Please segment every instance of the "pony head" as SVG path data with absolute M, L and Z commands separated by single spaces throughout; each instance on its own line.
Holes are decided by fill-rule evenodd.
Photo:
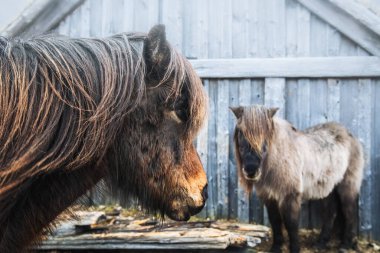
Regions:
M 116 158 L 123 160 L 118 163 L 117 169 L 112 171 L 112 185 L 116 185 L 121 194 L 131 195 L 137 198 L 144 208 L 165 214 L 175 220 L 187 220 L 202 209 L 207 198 L 207 178 L 193 143 L 206 115 L 207 99 L 200 79 L 196 74 L 188 61 L 169 45 L 166 39 L 164 26 L 158 25 L 152 28 L 144 40 L 143 51 L 143 59 L 145 67 L 145 92 L 136 108 L 127 115 L 125 125 L 121 133 L 119 143 L 114 153 L 119 154 L 119 150 L 125 150 L 125 156 Z
M 268 108 L 261 106 L 253 106 L 249 107 L 232 107 L 230 108 L 238 120 L 235 129 L 234 138 L 235 154 L 239 176 L 247 190 L 251 191 L 253 183 L 259 180 L 261 176 L 262 164 L 267 154 L 268 147 L 270 144 L 273 133 L 273 117 L 279 108 Z

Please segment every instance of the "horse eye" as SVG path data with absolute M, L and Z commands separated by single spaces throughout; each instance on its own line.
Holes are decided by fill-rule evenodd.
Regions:
M 175 110 L 175 113 L 178 118 L 183 122 L 186 122 L 188 118 L 188 115 L 186 110 L 182 109 L 179 109 Z

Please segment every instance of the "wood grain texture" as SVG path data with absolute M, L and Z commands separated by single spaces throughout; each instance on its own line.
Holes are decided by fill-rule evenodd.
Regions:
M 230 59 L 210 59 L 190 60 L 193 66 L 201 78 L 253 78 L 276 77 L 299 78 L 317 78 L 340 77 L 376 77 L 380 76 L 380 68 L 378 67 L 380 63 L 380 58 L 376 57 L 300 57 L 296 58 L 252 58 Z
M 374 32 L 345 12 L 345 11 L 328 1 L 322 0 L 296 0 L 307 8 L 314 14 L 325 21 L 333 26 L 337 29 L 342 33 L 362 47 L 367 50 L 374 55 L 380 56 L 380 38 L 378 34 Z
M 7 26 L 1 33 L 3 36 L 14 37 L 22 37 L 27 38 L 33 35 L 46 33 L 48 31 L 56 28 L 63 19 L 70 14 L 75 10 L 82 4 L 83 4 L 84 0 L 38 0 L 29 6 L 29 8 L 25 9 L 16 20 Z
M 328 0 L 332 3 L 350 15 L 355 19 L 362 23 L 367 28 L 374 32 L 378 35 L 380 35 L 380 17 L 378 16 L 364 5 L 357 2 L 358 1 L 350 0 Z

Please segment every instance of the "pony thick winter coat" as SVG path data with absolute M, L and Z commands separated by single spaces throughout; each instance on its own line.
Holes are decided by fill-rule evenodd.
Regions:
M 357 221 L 357 202 L 363 175 L 364 161 L 362 147 L 358 140 L 344 127 L 340 124 L 331 122 L 314 126 L 303 131 L 299 131 L 287 121 L 274 116 L 278 108 L 268 108 L 260 106 L 245 107 L 231 108 L 238 120 L 234 134 L 235 152 L 240 179 L 248 192 L 254 187 L 258 195 L 267 207 L 274 237 L 272 251 L 279 251 L 283 240 L 281 227 L 283 222 L 289 234 L 291 252 L 299 252 L 298 233 L 298 222 L 302 200 L 322 199 L 326 207 L 323 218 L 324 222 L 319 241 L 321 245 L 327 244 L 336 215 L 337 204 L 341 203 L 345 222 L 344 234 L 341 247 L 353 247 Z

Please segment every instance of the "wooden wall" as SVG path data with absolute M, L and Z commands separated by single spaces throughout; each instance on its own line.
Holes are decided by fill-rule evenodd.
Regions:
M 267 224 L 268 220 L 263 207 L 255 195 L 248 198 L 239 187 L 233 154 L 232 137 L 235 122 L 232 113 L 228 110 L 228 106 L 262 104 L 281 107 L 279 115 L 284 116 L 298 128 L 302 129 L 311 125 L 332 120 L 339 121 L 349 128 L 362 141 L 366 154 L 367 163 L 360 201 L 360 231 L 365 235 L 375 235 L 376 239 L 380 239 L 380 188 L 376 182 L 380 177 L 380 84 L 377 78 L 285 78 L 261 77 L 263 78 L 204 79 L 204 85 L 209 97 L 209 118 L 197 141 L 197 146 L 209 179 L 209 200 L 201 215 L 205 217 L 238 219 L 247 222 L 252 221 Z M 59 33 L 76 37 L 105 36 L 120 32 L 133 31 L 147 32 L 153 24 L 162 23 L 166 25 L 168 40 L 185 55 L 190 59 L 286 57 L 303 57 L 366 56 L 370 55 L 332 27 L 309 12 L 295 0 L 181 0 L 87 0 L 84 4 L 62 22 L 57 29 Z M 302 215 L 302 224 L 307 227 L 314 226 L 318 223 L 317 212 L 321 212 L 316 203 L 305 203 Z

